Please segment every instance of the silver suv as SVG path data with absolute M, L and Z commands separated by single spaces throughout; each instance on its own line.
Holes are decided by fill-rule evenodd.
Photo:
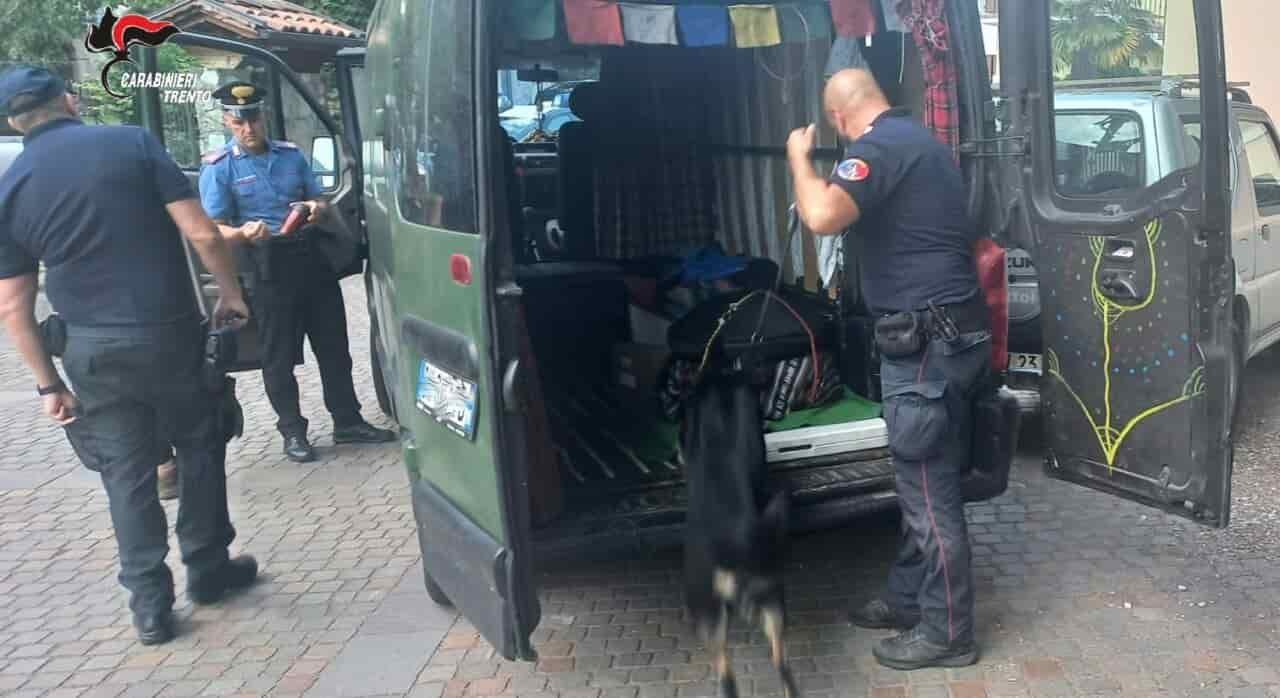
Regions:
M 1055 93 L 1056 183 L 1059 191 L 1077 196 L 1136 193 L 1174 172 L 1197 163 L 1200 157 L 1200 108 L 1197 99 L 1171 83 L 1150 90 L 1097 87 Z M 1236 408 L 1240 370 L 1248 359 L 1280 340 L 1280 138 L 1267 112 L 1251 103 L 1244 90 L 1233 86 L 1231 111 L 1233 226 L 1232 252 L 1236 274 L 1234 321 L 1235 340 L 1231 368 L 1230 409 Z M 1039 329 L 1039 295 L 1032 251 L 1010 250 L 1008 255 L 1010 320 L 1009 385 L 1026 409 L 1038 406 L 1038 386 L 1042 371 L 1042 347 Z
M 0 133 L 0 175 L 4 172 L 13 161 L 21 152 L 23 148 L 23 141 L 21 136 Z

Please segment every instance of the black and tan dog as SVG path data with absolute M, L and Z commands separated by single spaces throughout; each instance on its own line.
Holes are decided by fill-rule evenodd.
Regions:
M 688 487 L 688 516 L 685 540 L 685 594 L 692 622 L 713 654 L 722 697 L 734 698 L 738 695 L 727 646 L 728 627 L 733 616 L 761 629 L 770 643 L 772 660 L 781 678 L 785 698 L 798 698 L 783 646 L 785 610 L 783 576 L 788 537 L 788 496 L 785 491 L 769 492 L 759 392 L 743 373 L 715 374 L 708 371 L 684 406 L 681 445 Z

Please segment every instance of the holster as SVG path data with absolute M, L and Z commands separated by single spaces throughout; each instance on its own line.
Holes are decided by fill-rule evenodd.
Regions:
M 927 332 L 919 312 L 900 312 L 878 318 L 874 326 L 874 339 L 878 353 L 890 358 L 904 358 L 916 355 L 924 348 L 927 338 Z
M 206 387 L 215 394 L 223 389 L 223 378 L 234 364 L 237 358 L 237 337 L 234 329 L 229 327 L 206 331 L 203 371 Z
M 236 361 L 238 352 L 237 337 L 235 330 L 229 326 L 206 332 L 203 378 L 207 389 L 219 402 L 219 419 L 225 440 L 229 442 L 243 433 L 244 418 L 242 408 L 235 394 L 236 380 L 227 374 Z
M 67 329 L 65 321 L 57 313 L 53 313 L 40 322 L 38 327 L 41 343 L 44 349 L 50 356 L 61 357 L 65 351 L 67 343 Z

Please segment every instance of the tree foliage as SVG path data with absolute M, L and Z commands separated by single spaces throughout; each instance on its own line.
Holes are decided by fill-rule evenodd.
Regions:
M 343 22 L 359 30 L 364 31 L 373 10 L 376 0 L 293 0 L 310 9 L 316 11 Z
M 29 62 L 55 66 L 69 71 L 69 63 L 83 51 L 83 37 L 89 23 L 97 21 L 107 4 L 93 0 L 0 0 L 0 26 L 5 28 L 4 42 L 0 42 L 0 63 Z M 364 30 L 376 0 L 300 0 L 299 4 Z M 165 0 L 141 0 L 114 6 L 117 16 L 128 12 L 152 13 L 171 4 Z
M 1159 70 L 1163 57 L 1162 38 L 1165 20 L 1141 6 L 1136 0 L 1055 0 L 1051 30 L 1055 76 L 1060 79 L 1086 79 L 1104 77 L 1128 77 Z
M 83 39 L 89 25 L 98 21 L 107 5 L 91 0 L 0 0 L 0 26 L 6 28 L 5 41 L 0 42 L 0 68 L 16 62 L 43 64 L 72 79 L 74 61 L 84 57 Z M 90 59 L 94 71 L 77 85 L 81 94 L 81 114 L 87 120 L 102 123 L 136 123 L 136 106 L 132 100 L 118 99 L 107 94 L 97 78 L 97 70 L 110 58 L 95 54 Z M 364 31 L 376 0 L 294 0 L 304 6 Z M 166 72 L 188 72 L 201 70 L 198 63 L 177 46 L 167 44 L 158 48 L 158 70 Z M 117 16 L 130 12 L 151 13 L 173 4 L 168 0 L 139 0 L 131 3 L 112 6 Z M 111 75 L 114 90 L 121 91 L 118 81 L 128 68 L 116 67 Z

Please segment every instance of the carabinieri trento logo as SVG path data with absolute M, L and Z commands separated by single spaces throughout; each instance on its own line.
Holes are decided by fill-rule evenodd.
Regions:
M 126 14 L 118 18 L 107 8 L 98 24 L 90 26 L 84 42 L 85 48 L 93 53 L 110 52 L 114 57 L 102 68 L 101 81 L 104 89 L 113 96 L 124 98 L 129 95 L 113 92 L 108 78 L 111 67 L 120 62 L 133 63 L 128 50 L 132 45 L 159 46 L 181 30 L 171 22 L 152 20 L 140 14 Z M 153 73 L 133 72 L 122 75 L 121 82 L 122 88 L 154 88 L 162 90 L 162 101 L 169 103 L 190 103 L 212 100 L 211 92 L 204 90 L 196 90 L 197 75 L 188 73 Z

